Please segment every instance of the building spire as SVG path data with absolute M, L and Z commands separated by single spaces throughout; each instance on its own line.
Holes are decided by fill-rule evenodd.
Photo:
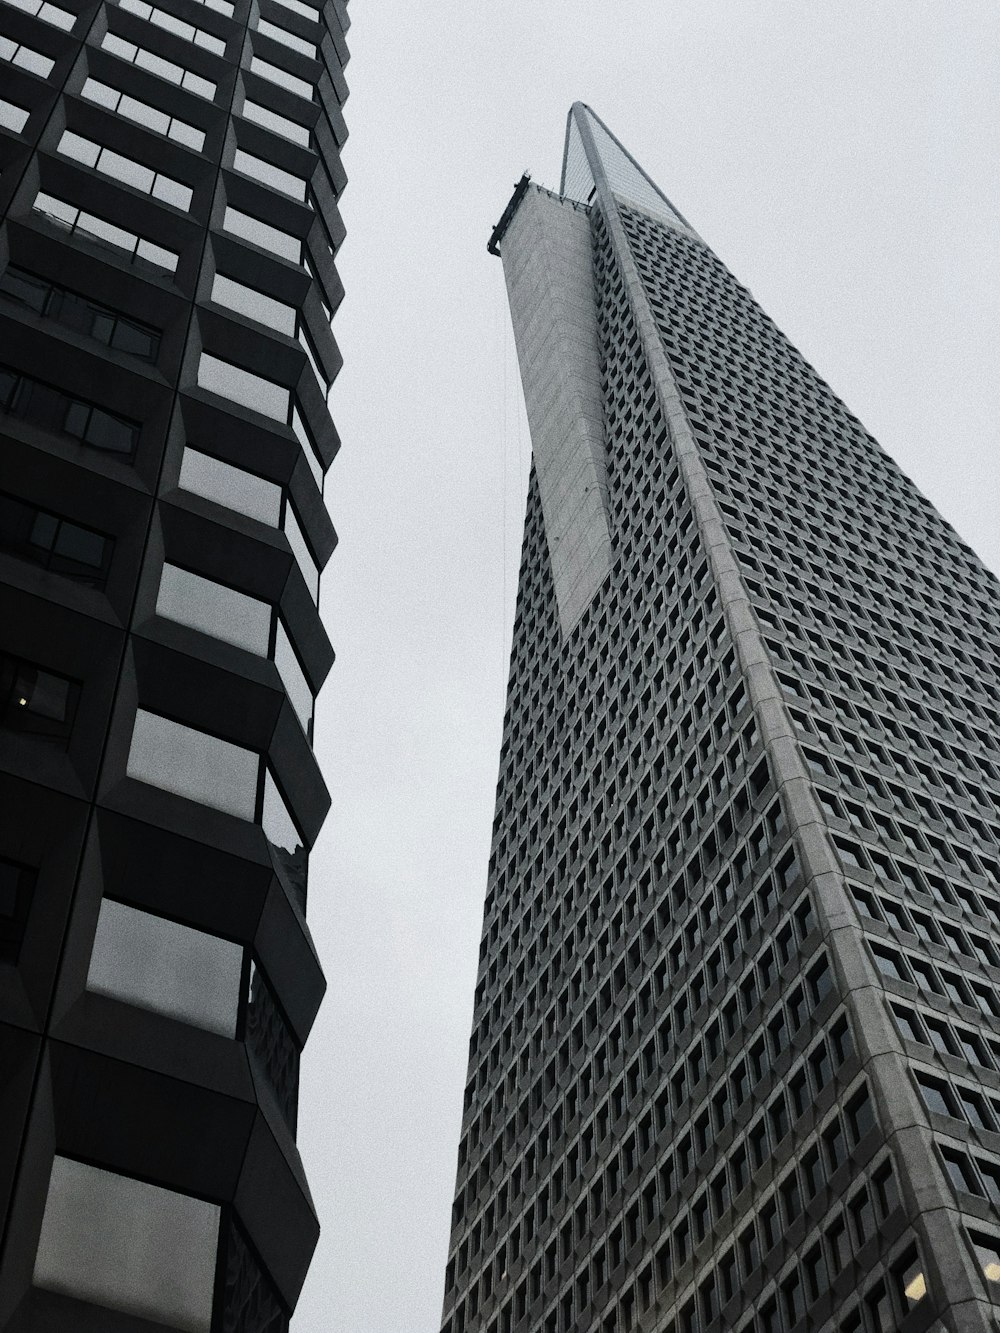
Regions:
M 622 199 L 688 227 L 686 220 L 622 144 L 590 107 L 579 101 L 573 104 L 568 115 L 560 189 L 560 195 L 587 203 L 595 196 L 597 178 L 603 176 L 611 192 Z

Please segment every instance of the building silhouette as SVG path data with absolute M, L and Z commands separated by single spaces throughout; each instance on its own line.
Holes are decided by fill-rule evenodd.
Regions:
M 997 582 L 789 343 L 597 117 L 579 103 L 570 112 L 560 193 L 521 180 L 489 243 L 502 258 L 531 431 L 533 454 L 443 1317 L 445 1333 L 717 1333 L 996 1330 L 1000 1295 L 1000 626 Z
M 0 681 L 0 1327 L 17 1331 L 277 1333 L 288 1325 L 319 1231 L 295 1141 L 299 1056 L 326 986 L 305 920 L 308 854 L 330 802 L 311 749 L 313 701 L 334 656 L 317 612 L 318 578 L 336 539 L 322 499 L 323 475 L 339 444 L 325 401 L 341 360 L 329 324 L 343 294 L 334 259 L 341 240 L 347 0 L 3 0 L 0 12 Z

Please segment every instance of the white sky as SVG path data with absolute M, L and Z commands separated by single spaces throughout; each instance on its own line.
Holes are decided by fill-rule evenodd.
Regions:
M 1000 569 L 997 373 L 1000 322 L 997 236 L 1000 118 L 1000 10 L 993 0 L 514 0 L 498 6 L 457 0 L 352 0 L 347 229 L 340 265 L 348 295 L 333 327 L 347 360 L 330 400 L 344 446 L 327 479 L 327 499 L 342 541 L 324 576 L 324 613 L 338 656 L 318 710 L 318 746 L 334 805 L 311 865 L 310 916 L 330 988 L 303 1062 L 300 1144 L 324 1230 L 294 1322 L 293 1333 L 434 1333 L 438 1328 L 520 539 L 529 446 L 499 264 L 485 243 L 523 169 L 557 189 L 565 116 L 574 98 L 589 102 L 835 390 L 987 562 Z

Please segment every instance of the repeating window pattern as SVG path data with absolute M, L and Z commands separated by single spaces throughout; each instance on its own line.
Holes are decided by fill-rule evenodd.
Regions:
M 944 1299 L 929 1268 L 855 1052 L 850 1008 L 838 991 L 788 817 L 760 736 L 600 207 L 591 208 L 614 567 L 569 638 L 559 628 L 537 481 L 529 490 L 443 1318 L 444 1333 L 656 1329 L 666 1333 L 887 1332 L 930 1324 Z M 997 585 L 698 239 L 623 203 L 619 213 L 675 380 L 836 852 L 913 1067 L 914 1103 L 928 1077 L 940 1094 L 926 1122 L 989 1148 L 1000 1098 L 973 1085 L 1000 1067 L 995 1023 L 1000 1013 L 1000 761 L 996 691 L 987 682 L 1000 657 L 1000 632 L 986 611 Z M 966 1196 L 989 1189 L 979 1164 L 967 1168 Z
M 781 1179 L 789 1207 L 817 1183 L 808 1151 L 829 1151 L 809 1124 L 842 1097 L 850 1112 L 825 1125 L 833 1152 L 870 1154 L 877 1142 L 868 1092 L 858 1082 L 850 1027 L 836 996 L 795 851 L 719 607 L 691 508 L 655 402 L 602 221 L 593 219 L 604 367 L 611 508 L 618 554 L 611 576 L 566 643 L 559 629 L 536 484 L 530 488 L 479 981 L 445 1305 L 445 1329 L 625 1328 L 645 1310 L 683 1308 L 696 1280 L 718 1282 L 704 1327 L 725 1304 L 723 1272 L 711 1260 L 766 1201 L 764 1180 Z M 777 1275 L 758 1268 L 758 1289 Z
M 1 132 L 20 136 L 31 160 L 10 184 L 11 237 L 0 262 L 0 321 L 5 325 L 0 410 L 12 462 L 0 502 L 0 555 L 11 590 L 0 662 L 0 716 L 8 796 L 31 816 L 33 800 L 57 832 L 43 838 L 32 825 L 0 864 L 0 963 L 20 967 L 40 1006 L 64 959 L 129 1033 L 120 1070 L 148 1067 L 135 1035 L 150 1018 L 174 1024 L 177 1055 L 205 1040 L 242 1043 L 265 1112 L 295 1137 L 300 1049 L 323 983 L 305 928 L 309 841 L 321 821 L 325 793 L 310 754 L 314 695 L 333 655 L 313 604 L 334 534 L 319 495 L 336 436 L 322 402 L 340 358 L 316 302 L 330 319 L 342 292 L 334 261 L 344 231 L 335 203 L 346 181 L 342 166 L 346 0 L 279 0 L 264 19 L 250 0 L 112 0 L 83 16 L 63 7 L 71 0 L 0 0 L 0 69 L 13 67 L 0 101 Z M 20 1240 L 41 1222 L 37 1264 L 24 1270 L 22 1314 L 31 1323 L 44 1288 L 88 1307 L 78 1318 L 126 1317 L 245 1333 L 286 1333 L 290 1317 L 281 1254 L 307 1256 L 316 1234 L 299 1182 L 252 1146 L 231 1167 L 240 1174 L 240 1206 L 219 1206 L 220 1178 L 162 1180 L 155 1186 L 108 1169 L 118 1145 L 99 1125 L 77 1194 L 52 1187 L 63 1167 L 35 1158 L 24 1176 Z M 112 886 L 111 851 L 86 893 L 104 892 L 94 930 L 60 931 L 51 904 L 72 901 L 81 862 L 59 848 L 86 835 L 81 800 L 95 800 L 103 763 L 123 771 L 164 853 L 187 870 L 155 884 Z M 188 1134 L 214 1098 L 199 1153 L 228 1141 L 236 1107 L 200 1081 L 195 1060 L 156 1109 Z M 235 911 L 234 900 L 184 904 L 178 887 L 208 855 L 223 876 L 253 861 L 258 912 Z M 162 640 L 148 642 L 136 695 L 120 691 L 132 614 L 148 588 Z M 184 637 L 197 648 L 184 659 L 211 684 L 195 691 L 172 679 L 169 642 Z M 95 1198 L 115 1224 L 85 1265 L 75 1237 L 91 1224 Z M 239 706 L 241 690 L 269 691 L 273 730 Z M 184 836 L 184 818 L 228 827 L 212 848 Z M 111 729 L 132 727 L 124 756 L 106 743 Z M 151 561 L 161 566 L 159 587 L 145 579 Z M 150 700 L 154 678 L 164 682 L 165 696 Z M 130 1233 L 156 1242 L 130 1248 Z

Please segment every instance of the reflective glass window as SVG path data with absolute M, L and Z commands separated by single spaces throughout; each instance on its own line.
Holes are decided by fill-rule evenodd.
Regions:
M 0 494 L 0 549 L 60 575 L 98 587 L 104 586 L 114 544 L 112 539 L 98 532 L 11 496 Z
M 306 182 L 301 178 L 237 147 L 234 154 L 233 167 L 237 170 L 272 188 L 299 200 L 304 200 L 306 193 Z
M 0 98 L 0 125 L 18 134 L 22 131 L 29 117 L 29 111 L 5 99 Z
M 268 603 L 175 565 L 164 562 L 156 606 L 156 614 L 257 654 L 266 656 L 268 652 L 272 611 Z
M 316 45 L 294 34 L 277 24 L 262 18 L 257 23 L 257 32 L 279 42 L 295 52 L 312 59 L 317 59 L 317 49 Z
M 287 388 L 204 351 L 199 362 L 198 383 L 201 387 L 280 422 L 287 422 L 288 418 L 290 395 Z
M 279 617 L 276 626 L 274 660 L 288 693 L 289 699 L 307 734 L 312 720 L 314 702 L 312 690 L 282 622 Z
M 119 115 L 198 151 L 202 150 L 205 140 L 204 132 L 191 125 L 117 89 L 89 77 L 81 90 L 81 96 Z
M 101 42 L 102 49 L 129 63 L 134 63 L 156 76 L 194 93 L 207 100 L 212 100 L 217 90 L 217 84 L 211 80 L 111 32 L 103 34 Z
M 213 300 L 237 312 L 290 336 L 295 336 L 297 313 L 295 308 L 239 281 L 217 272 L 214 277 L 211 296 Z
M 77 15 L 46 0 L 2 0 L 6 4 L 30 14 L 53 26 L 67 32 L 71 31 L 75 24 Z
M 243 947 L 228 940 L 152 914 L 120 902 L 103 899 L 87 979 L 87 989 L 228 1037 L 236 1037 L 243 963 Z
M 33 1285 L 190 1333 L 210 1333 L 220 1215 L 220 1206 L 58 1155 L 53 1161 L 33 1274 Z
M 277 484 L 187 446 L 184 451 L 178 484 L 183 488 L 271 526 L 278 527 L 280 520 L 282 490 Z
M 56 62 L 51 58 L 0 33 L 0 59 L 41 77 L 46 78 L 50 75 Z
M 305 80 L 291 74 L 279 66 L 254 54 L 251 58 L 250 70 L 264 79 L 274 83 L 299 96 L 309 101 L 313 99 L 313 89 L 311 84 Z
M 223 226 L 225 230 L 294 263 L 300 263 L 302 258 L 302 243 L 300 239 L 287 233 L 237 209 L 227 206 L 224 216 Z
M 254 820 L 260 755 L 253 751 L 140 708 L 136 715 L 127 768 L 127 776 L 196 801 L 246 820 Z
M 307 127 L 256 102 L 248 99 L 243 103 L 242 116 L 289 140 L 308 147 L 311 141 L 311 132 Z

